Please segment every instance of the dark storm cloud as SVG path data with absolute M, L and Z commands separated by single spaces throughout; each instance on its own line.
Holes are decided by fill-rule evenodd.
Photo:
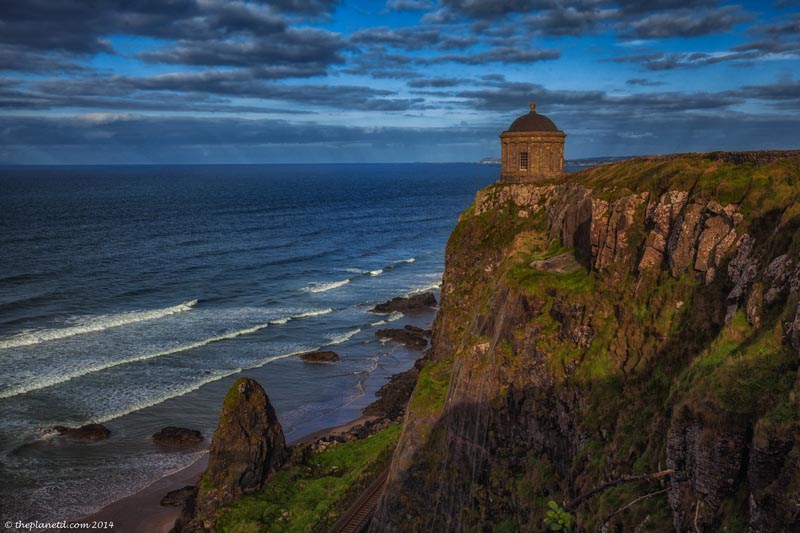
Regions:
M 0 71 L 39 72 L 60 73 L 86 71 L 90 70 L 72 60 L 63 54 L 45 53 L 36 52 L 19 46 L 0 44 Z
M 431 1 L 423 0 L 388 0 L 386 3 L 386 9 L 392 11 L 419 11 L 428 10 L 433 8 L 433 4 Z
M 644 78 L 634 78 L 626 80 L 626 85 L 643 86 L 657 86 L 664 85 L 664 82 L 657 81 L 651 80 Z
M 186 38 L 201 40 L 245 33 L 274 33 L 283 31 L 287 24 L 281 15 L 272 8 L 241 2 L 202 2 L 195 0 L 144 0 L 133 2 L 122 0 L 105 0 L 101 2 L 67 2 L 60 0 L 35 0 L 22 2 L 5 2 L 0 20 L 0 41 L 43 50 L 62 50 L 81 53 L 110 52 L 110 45 L 102 38 L 107 35 L 121 34 L 173 39 Z
M 406 83 L 408 86 L 414 88 L 446 88 L 453 87 L 464 84 L 467 80 L 456 78 L 430 78 L 426 79 L 413 80 Z
M 626 25 L 624 34 L 631 37 L 644 38 L 693 37 L 710 34 L 726 32 L 741 22 L 749 20 L 750 16 L 743 13 L 738 6 L 729 6 L 702 12 L 694 10 L 682 10 L 674 12 L 656 13 Z
M 499 152 L 497 135 L 509 122 L 498 116 L 489 124 L 464 124 L 457 128 L 352 127 L 276 120 L 246 120 L 238 118 L 160 117 L 97 113 L 76 117 L 46 117 L 0 116 L 0 155 L 30 161 L 67 160 L 71 162 L 114 162 L 121 152 L 135 162 L 236 161 L 262 161 L 310 149 L 341 159 L 342 155 L 382 159 L 402 147 L 423 155 L 415 159 L 440 158 L 446 153 L 451 160 L 469 161 Z M 569 132 L 568 145 L 578 146 L 586 156 L 596 149 L 607 155 L 649 154 L 701 150 L 786 148 L 796 131 L 795 116 L 736 113 L 731 111 L 705 112 L 631 114 L 631 108 L 620 105 L 593 110 L 582 107 L 566 107 L 550 115 L 560 127 Z
M 449 62 L 473 65 L 480 65 L 490 63 L 510 64 L 515 63 L 531 63 L 557 59 L 561 57 L 560 51 L 555 49 L 529 49 L 512 46 L 499 46 L 494 48 L 463 54 L 446 54 L 427 59 L 417 60 L 421 64 L 433 64 Z
M 13 91 L 0 92 L 0 107 L 15 109 L 51 109 L 61 107 L 112 109 L 154 109 L 173 110 L 197 109 L 196 103 L 205 99 L 219 111 L 224 111 L 224 101 L 210 101 L 210 96 L 253 98 L 296 104 L 331 107 L 342 110 L 399 111 L 424 108 L 424 100 L 420 98 L 400 98 L 392 91 L 361 86 L 316 84 L 288 85 L 263 81 L 260 69 L 210 70 L 202 72 L 178 73 L 146 77 L 134 77 L 120 76 L 77 79 L 47 80 L 32 82 L 29 88 L 15 87 Z M 180 106 L 181 97 L 188 106 Z M 169 105 L 161 105 L 165 101 L 170 101 Z
M 218 145 L 221 138 L 234 145 L 299 144 L 369 142 L 385 142 L 398 143 L 419 141 L 421 134 L 427 139 L 445 143 L 470 141 L 489 132 L 465 128 L 459 132 L 448 128 L 386 128 L 335 126 L 315 123 L 294 123 L 281 120 L 250 120 L 230 118 L 156 117 L 110 114 L 90 114 L 84 116 L 64 118 L 29 117 L 0 117 L 0 144 L 35 145 L 132 144 L 136 146 L 163 144 L 170 146 L 201 145 Z M 49 130 L 48 136 L 41 134 Z
M 645 1 L 639 0 L 618 0 L 606 4 L 617 5 L 621 12 L 627 15 L 639 15 L 649 13 L 680 9 L 695 9 L 707 7 L 720 4 L 718 0 L 649 0 Z
M 611 96 L 601 91 L 575 91 L 549 90 L 538 84 L 512 82 L 496 83 L 494 88 L 458 92 L 454 95 L 466 99 L 469 105 L 475 109 L 497 111 L 512 111 L 523 109 L 530 100 L 534 100 L 544 108 L 552 109 L 561 106 L 582 114 L 596 114 L 600 116 L 638 116 L 645 117 L 660 113 L 674 114 L 676 112 L 723 109 L 745 101 L 740 95 L 721 93 L 690 93 L 672 92 L 635 94 L 624 96 Z
M 385 27 L 375 27 L 357 31 L 350 36 L 349 40 L 352 44 L 361 45 L 385 45 L 404 50 L 437 49 L 443 50 L 462 49 L 475 45 L 479 42 L 478 38 L 470 35 L 462 36 L 455 34 L 452 28 L 446 28 L 434 26 L 393 28 Z
M 639 64 L 647 70 L 656 71 L 664 71 L 683 68 L 696 68 L 726 62 L 753 61 L 763 54 L 753 51 L 751 52 L 732 52 L 710 53 L 702 52 L 680 53 L 670 53 L 656 52 L 617 57 L 609 60 L 613 62 L 623 62 Z
M 615 13 L 611 10 L 589 9 L 579 9 L 572 7 L 558 6 L 552 9 L 545 10 L 538 14 L 526 17 L 521 21 L 525 26 L 539 34 L 555 36 L 572 35 L 581 35 L 594 32 L 601 22 L 612 19 Z
M 541 1 L 531 0 L 441 0 L 440 3 L 443 8 L 455 13 L 469 17 L 476 18 L 491 18 L 498 17 L 514 13 L 525 13 L 548 6 L 552 3 L 545 0 Z
M 326 66 L 343 61 L 340 51 L 343 46 L 343 41 L 338 35 L 327 31 L 308 28 L 289 29 L 282 33 L 279 38 L 213 41 L 180 41 L 177 46 L 141 53 L 136 56 L 147 62 L 211 66 L 248 66 L 260 64 L 277 65 L 293 64 L 306 65 L 311 69 L 310 76 L 324 73 Z
M 800 14 L 792 14 L 789 20 L 785 20 L 777 23 L 753 28 L 753 31 L 762 33 L 773 36 L 800 36 Z
M 754 85 L 748 85 L 729 93 L 745 98 L 769 101 L 776 109 L 791 110 L 800 110 L 800 81 L 785 81 L 772 84 Z
M 253 65 L 260 62 L 297 63 L 316 63 L 319 67 L 312 75 L 322 73 L 322 67 L 341 61 L 339 53 L 344 43 L 338 36 L 321 30 L 290 28 L 288 16 L 299 14 L 313 16 L 325 15 L 339 3 L 327 0 L 284 0 L 264 2 L 205 0 L 105 0 L 101 2 L 88 2 L 53 0 L 33 0 L 22 2 L 5 2 L 0 17 L 0 45 L 15 47 L 16 54 L 2 53 L 4 68 L 18 70 L 45 70 L 48 64 L 59 65 L 62 71 L 76 60 L 84 60 L 98 53 L 115 53 L 106 36 L 115 35 L 141 36 L 179 42 L 142 54 L 142 58 L 152 62 L 178 63 L 208 65 Z

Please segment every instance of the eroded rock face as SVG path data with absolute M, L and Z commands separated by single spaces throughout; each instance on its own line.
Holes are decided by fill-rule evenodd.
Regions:
M 660 266 L 664 260 L 667 249 L 667 242 L 674 223 L 686 204 L 688 197 L 688 191 L 667 191 L 660 196 L 658 202 L 648 207 L 647 222 L 654 225 L 647 238 L 645 249 L 639 264 L 639 270 Z
M 670 477 L 669 502 L 673 512 L 673 520 L 676 531 L 692 531 L 697 526 L 703 532 L 718 520 L 723 500 L 734 493 L 746 469 L 748 437 L 744 431 L 731 430 L 727 431 L 711 430 L 696 420 L 674 422 L 667 435 L 667 466 L 676 472 Z
M 264 390 L 257 382 L 249 378 L 240 378 L 232 386 L 225 398 L 218 427 L 214 433 L 209 453 L 209 464 L 198 486 L 198 492 L 193 505 L 187 505 L 188 517 L 184 517 L 176 523 L 176 531 L 202 531 L 213 530 L 217 511 L 220 507 L 230 503 L 243 494 L 260 490 L 269 476 L 286 462 L 289 454 L 281 426 Z

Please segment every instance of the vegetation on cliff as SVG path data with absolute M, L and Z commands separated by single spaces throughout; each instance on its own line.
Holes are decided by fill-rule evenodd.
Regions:
M 449 241 L 440 312 L 434 325 L 432 364 L 423 371 L 410 403 L 405 428 L 394 458 L 387 491 L 373 525 L 375 531 L 454 530 L 540 531 L 545 528 L 549 499 L 572 507 L 578 531 L 662 531 L 666 530 L 789 531 L 800 529 L 799 367 L 800 363 L 800 154 L 716 154 L 639 159 L 598 167 L 543 184 L 496 184 L 480 192 L 474 205 L 465 212 Z
M 325 531 L 358 495 L 371 480 L 388 465 L 402 427 L 397 423 L 364 439 L 342 443 L 312 454 L 300 464 L 295 464 L 283 469 L 273 476 L 262 490 L 253 494 L 243 496 L 230 506 L 224 509 L 217 523 L 218 530 L 228 533 L 287 532 L 299 532 Z

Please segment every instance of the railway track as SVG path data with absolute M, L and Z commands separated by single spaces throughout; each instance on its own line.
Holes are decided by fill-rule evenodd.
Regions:
M 351 506 L 330 529 L 328 533 L 360 533 L 365 531 L 369 525 L 383 491 L 388 475 L 389 469 L 388 467 L 379 474 L 361 494 Z

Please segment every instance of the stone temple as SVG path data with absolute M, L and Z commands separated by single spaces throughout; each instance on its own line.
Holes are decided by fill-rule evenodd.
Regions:
M 563 171 L 565 133 L 559 130 L 551 120 L 535 111 L 536 104 L 531 101 L 529 113 L 518 118 L 500 135 L 502 148 L 501 157 L 501 180 L 512 182 L 533 182 L 561 176 Z

